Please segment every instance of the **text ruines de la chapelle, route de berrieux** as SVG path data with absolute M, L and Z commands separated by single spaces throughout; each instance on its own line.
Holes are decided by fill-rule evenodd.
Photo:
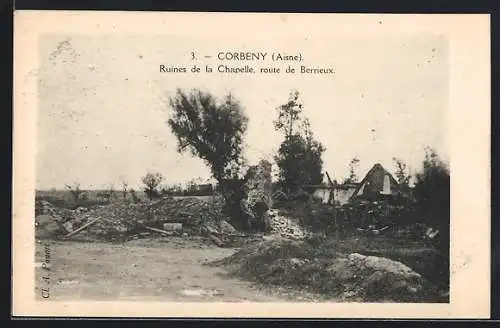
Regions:
M 195 73 L 193 74 L 206 73 L 235 74 L 278 74 L 282 73 L 291 74 L 335 74 L 334 68 L 330 66 L 314 65 L 307 65 L 303 64 L 304 59 L 301 52 L 293 54 L 278 52 L 246 51 L 218 51 L 215 56 L 208 54 L 201 55 L 192 50 L 189 55 L 193 65 L 158 64 L 160 73 Z M 210 63 L 215 58 L 217 62 L 215 65 Z

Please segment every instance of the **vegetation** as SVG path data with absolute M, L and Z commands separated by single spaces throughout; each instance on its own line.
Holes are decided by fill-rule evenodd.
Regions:
M 356 157 L 353 157 L 349 163 L 349 175 L 348 177 L 344 179 L 344 184 L 358 183 L 356 182 L 358 182 L 357 169 L 358 169 L 360 160 Z
M 287 103 L 278 107 L 278 117 L 274 124 L 276 131 L 283 132 L 285 139 L 281 144 L 275 159 L 279 169 L 279 178 L 284 189 L 290 192 L 295 192 L 302 186 L 308 184 L 317 184 L 321 183 L 323 179 L 322 168 L 323 162 L 321 156 L 326 149 L 320 142 L 314 139 L 309 120 L 303 117 L 303 106 L 299 100 L 299 95 L 298 90 L 290 93 L 290 97 Z
M 37 190 L 35 199 L 38 201 L 45 201 L 49 202 L 55 206 L 59 208 L 69 209 L 73 210 L 79 207 L 84 207 L 89 208 L 98 205 L 106 205 L 110 203 L 111 199 L 107 199 L 101 196 L 100 194 L 107 191 L 103 190 L 85 190 L 81 189 L 78 198 L 76 199 L 73 193 L 71 193 L 68 189 L 64 190 L 59 190 Z
M 408 188 L 411 176 L 409 174 L 407 168 L 407 164 L 402 160 L 398 158 L 394 157 L 393 156 L 393 161 L 396 169 L 395 172 L 396 178 L 397 180 L 399 185 L 405 189 L 407 189 Z
M 427 147 L 423 165 L 422 171 L 416 174 L 416 182 L 414 188 L 414 195 L 416 202 L 417 211 L 419 215 L 425 223 L 437 228 L 440 232 L 441 249 L 448 254 L 449 250 L 450 211 L 450 176 L 449 169 L 445 162 L 441 160 L 435 150 Z
M 273 210 L 280 210 L 273 219 L 276 226 L 283 230 L 294 230 L 286 226 L 287 219 L 298 222 L 314 232 L 327 232 L 311 245 L 297 247 L 297 254 L 309 256 L 312 263 L 319 258 L 321 265 L 337 255 L 346 256 L 353 252 L 360 252 L 364 255 L 382 256 L 406 263 L 438 284 L 444 277 L 449 279 L 450 213 L 450 174 L 448 166 L 433 149 L 427 147 L 421 169 L 415 176 L 415 186 L 410 188 L 411 176 L 404 161 L 394 157 L 395 175 L 401 190 L 400 195 L 405 195 L 405 202 L 396 202 L 390 193 L 380 194 L 374 189 L 375 199 L 362 198 L 363 204 L 349 202 L 344 206 L 309 202 L 310 195 L 301 188 L 305 185 L 320 184 L 323 180 L 323 163 L 322 156 L 326 149 L 320 141 L 316 140 L 309 121 L 304 115 L 298 92 L 293 90 L 287 102 L 277 108 L 277 118 L 274 122 L 274 129 L 284 137 L 274 158 L 279 170 L 279 183 L 284 191 L 293 195 L 283 194 L 283 209 L 274 203 Z M 269 174 L 261 174 L 254 166 L 242 173 L 245 164 L 243 143 L 248 121 L 239 102 L 230 93 L 221 101 L 209 93 L 198 90 L 186 91 L 179 90 L 169 103 L 172 110 L 168 125 L 177 140 L 178 153 L 188 153 L 203 160 L 210 170 L 212 176 L 217 182 L 217 188 L 199 179 L 189 180 L 185 186 L 164 184 L 164 177 L 161 173 L 149 172 L 141 179 L 143 193 L 129 188 L 129 182 L 121 176 L 118 191 L 111 185 L 99 191 L 83 191 L 78 183 L 68 184 L 65 191 L 52 191 L 46 195 L 37 195 L 37 200 L 47 200 L 57 207 L 74 209 L 81 206 L 87 207 L 126 201 L 128 193 L 135 204 L 146 197 L 151 200 L 163 195 L 178 196 L 212 196 L 215 191 L 220 191 L 225 201 L 222 207 L 219 201 L 209 205 L 214 210 L 210 217 L 220 221 L 228 215 L 232 220 L 233 228 L 246 229 L 249 216 L 262 217 L 268 207 L 258 206 L 264 201 L 248 201 L 255 195 L 245 189 L 267 189 L 259 185 L 255 188 L 244 186 L 248 179 L 270 182 Z M 188 207 L 183 205 L 173 216 L 161 214 L 161 217 L 175 218 L 193 225 L 198 225 L 198 216 L 183 212 Z M 359 181 L 357 171 L 360 160 L 354 156 L 349 163 L 349 173 L 343 183 L 355 183 Z M 259 259 L 258 263 L 264 271 L 256 274 L 260 279 L 269 280 L 267 269 L 276 269 Z M 145 206 L 123 205 L 124 212 L 130 213 L 135 208 L 158 209 L 146 202 Z M 300 272 L 296 285 L 318 280 Z M 438 237 L 426 239 L 424 231 L 430 227 L 439 230 Z M 116 211 L 102 217 L 124 218 L 111 206 L 95 208 Z M 271 249 L 272 256 L 281 259 L 284 255 L 282 246 Z M 149 232 L 162 232 L 159 220 L 150 223 L 159 224 Z M 328 236 L 328 229 L 335 229 L 335 239 Z M 258 266 L 253 264 L 243 269 L 247 273 Z M 327 276 L 323 282 L 331 284 L 331 276 Z M 263 179 L 253 179 L 258 172 Z M 178 199 L 163 199 L 176 203 Z M 273 229 L 272 233 L 284 234 Z M 268 190 L 274 189 L 269 182 Z M 267 167 L 272 164 L 262 161 Z M 88 211 L 79 209 L 76 213 Z M 260 213 L 254 208 L 261 208 Z
M 144 185 L 144 191 L 148 198 L 149 199 L 151 200 L 158 197 L 160 194 L 160 187 L 162 182 L 164 178 L 163 177 L 160 173 L 155 173 L 149 172 L 142 178 L 142 182 Z
M 128 184 L 127 180 L 123 177 L 120 177 L 120 182 L 121 186 L 122 196 L 123 200 L 125 201 L 127 197 L 127 192 Z
M 237 178 L 240 173 L 244 160 L 242 155 L 243 149 L 243 140 L 247 127 L 248 121 L 239 102 L 229 93 L 222 102 L 209 93 L 198 90 L 194 90 L 188 93 L 178 89 L 175 97 L 169 100 L 172 111 L 172 115 L 168 122 L 172 132 L 177 137 L 179 153 L 189 152 L 194 156 L 201 158 L 210 168 L 212 175 L 222 188 L 223 194 L 227 201 L 230 193 L 226 187 L 226 181 Z
M 66 184 L 65 186 L 66 190 L 68 190 L 76 203 L 77 203 L 81 200 L 80 199 L 84 193 L 84 191 L 80 189 L 80 185 L 79 183 L 75 183 L 72 185 Z
M 107 201 L 105 202 L 110 202 L 111 200 L 114 196 L 115 192 L 114 187 L 113 185 L 110 185 L 105 188 L 105 189 L 98 192 L 97 195 L 97 196 L 105 199 Z
M 130 189 L 130 193 L 133 201 L 134 203 L 138 203 L 142 201 L 141 200 L 136 193 L 137 192 L 133 189 Z

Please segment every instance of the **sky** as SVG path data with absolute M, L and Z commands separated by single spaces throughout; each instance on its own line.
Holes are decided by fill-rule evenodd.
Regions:
M 420 169 L 426 145 L 434 148 L 445 161 L 449 159 L 445 116 L 448 111 L 448 40 L 436 35 L 374 37 L 357 35 L 329 38 L 323 35 L 318 37 L 277 39 L 241 38 L 186 38 L 161 35 L 145 37 L 114 35 L 105 36 L 79 35 L 44 35 L 39 38 L 39 69 L 37 127 L 37 189 L 63 188 L 65 184 L 80 183 L 83 188 L 101 188 L 127 181 L 132 188 L 140 188 L 140 179 L 149 171 L 161 172 L 167 184 L 182 183 L 197 177 L 204 181 L 210 178 L 209 170 L 202 161 L 187 154 L 177 154 L 176 140 L 166 123 L 169 117 L 168 99 L 177 88 L 186 89 L 200 88 L 221 98 L 229 91 L 240 101 L 249 120 L 245 141 L 245 155 L 251 165 L 262 159 L 270 160 L 284 137 L 274 131 L 272 122 L 277 116 L 276 108 L 286 102 L 291 90 L 298 90 L 304 107 L 303 115 L 309 119 L 316 138 L 327 148 L 323 155 L 324 169 L 331 177 L 340 181 L 348 175 L 348 163 L 354 156 L 360 160 L 357 172 L 360 178 L 377 162 L 394 173 L 393 156 L 406 161 L 413 173 Z M 191 51 L 198 57 L 195 61 L 202 69 L 205 64 L 218 66 L 216 56 L 219 51 L 241 51 L 301 53 L 304 59 L 301 65 L 335 68 L 335 75 L 269 75 L 189 74 L 160 73 L 158 65 L 192 66 Z M 249 63 L 257 67 L 267 67 L 272 64 Z M 226 65 L 243 65 L 226 61 Z M 204 55 L 211 55 L 211 59 L 202 59 Z

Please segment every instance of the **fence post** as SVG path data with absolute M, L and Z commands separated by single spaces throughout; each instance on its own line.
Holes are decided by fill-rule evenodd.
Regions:
M 333 204 L 333 217 L 335 232 L 336 237 L 338 240 L 339 234 L 339 227 L 338 225 L 336 212 L 335 195 L 336 183 L 333 183 L 327 171 L 325 172 L 329 182 L 330 188 L 330 199 L 328 200 L 331 200 Z

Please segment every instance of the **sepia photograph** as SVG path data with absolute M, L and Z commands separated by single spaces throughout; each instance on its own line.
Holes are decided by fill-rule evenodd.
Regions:
M 83 301 L 162 302 L 197 303 L 378 303 L 450 305 L 450 285 L 455 268 L 451 239 L 453 223 L 450 182 L 463 170 L 452 169 L 451 113 L 453 109 L 452 38 L 444 33 L 329 33 L 328 28 L 314 33 L 293 33 L 282 26 L 276 35 L 233 34 L 221 35 L 171 29 L 151 34 L 127 32 L 85 33 L 72 29 L 38 33 L 32 53 L 37 68 L 28 74 L 34 87 L 33 140 L 32 216 L 22 218 L 32 229 L 34 263 L 31 290 L 35 302 L 50 304 Z M 384 28 L 386 15 L 371 19 L 369 29 Z M 286 26 L 295 16 L 281 15 L 276 21 Z

